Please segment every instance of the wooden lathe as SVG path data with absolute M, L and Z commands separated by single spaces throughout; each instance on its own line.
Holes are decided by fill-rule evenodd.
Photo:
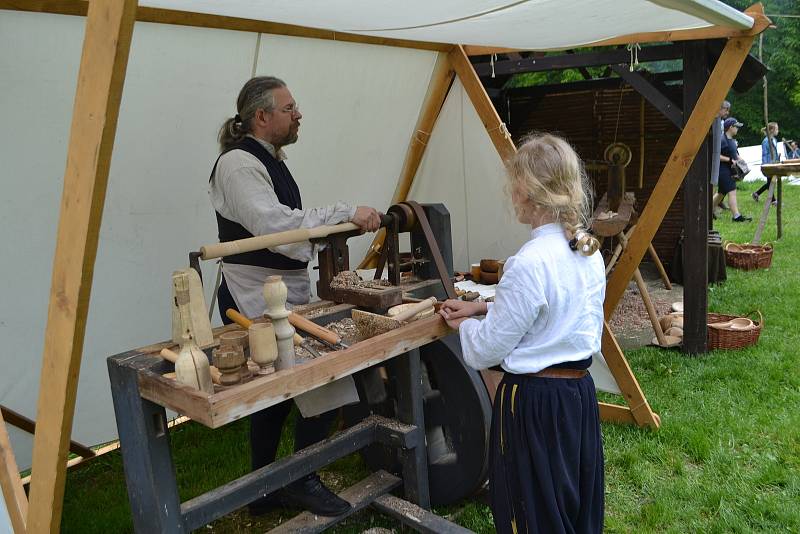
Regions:
M 172 370 L 172 364 L 158 356 L 161 349 L 175 347 L 172 341 L 154 344 L 110 357 L 108 366 L 130 501 L 136 532 L 183 532 L 198 528 L 341 457 L 361 450 L 375 473 L 343 494 L 351 499 L 354 511 L 370 505 L 410 525 L 421 518 L 436 532 L 459 532 L 463 529 L 429 512 L 431 505 L 453 502 L 474 491 L 485 480 L 490 410 L 489 396 L 479 374 L 462 364 L 458 339 L 437 314 L 287 368 L 231 386 L 214 385 L 214 393 L 205 393 L 163 376 Z M 214 429 L 352 374 L 356 378 L 361 402 L 344 410 L 347 429 L 322 442 L 181 504 L 179 500 L 167 428 L 166 409 L 170 409 Z M 360 233 L 352 228 L 343 233 L 310 238 L 327 243 L 319 255 L 320 277 L 317 293 L 327 299 L 294 310 L 322 326 L 347 318 L 355 307 L 383 313 L 389 306 L 429 296 L 447 297 L 453 291 L 449 215 L 442 205 L 390 207 L 383 221 L 388 235 L 378 274 L 387 266 L 391 285 L 384 290 L 375 288 L 338 290 L 329 287 L 335 275 L 350 268 L 346 239 Z M 280 531 L 319 531 L 343 518 L 313 518 L 303 514 L 280 526 Z M 399 254 L 399 233 L 410 232 L 411 254 Z M 213 329 L 214 344 L 203 349 L 210 354 L 222 334 L 240 327 L 231 325 Z M 214 257 L 221 250 L 209 248 L 191 256 L 193 263 Z M 405 500 L 388 494 L 402 485 Z

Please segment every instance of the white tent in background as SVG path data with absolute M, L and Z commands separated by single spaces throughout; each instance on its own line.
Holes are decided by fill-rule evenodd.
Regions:
M 337 199 L 380 207 L 388 207 L 412 138 L 428 144 L 409 198 L 445 204 L 451 213 L 456 267 L 467 268 L 470 258 L 509 255 L 526 239 L 527 231 L 511 221 L 503 194 L 502 162 L 493 143 L 502 132 L 488 127 L 459 79 L 454 82 L 431 132 L 414 132 L 436 62 L 452 50 L 452 43 L 466 44 L 466 52 L 491 52 L 493 47 L 544 50 L 595 44 L 614 44 L 696 38 L 749 36 L 763 30 L 754 19 L 715 0 L 451 0 L 436 1 L 270 0 L 141 1 L 127 68 L 94 275 L 72 436 L 77 442 L 98 443 L 116 438 L 104 358 L 125 349 L 170 336 L 169 273 L 187 264 L 187 252 L 215 239 L 214 218 L 204 190 L 217 150 L 215 135 L 222 121 L 235 113 L 234 100 L 243 82 L 254 74 L 273 74 L 285 78 L 304 112 L 300 141 L 288 149 L 290 166 L 304 193 L 304 205 L 321 205 Z M 0 0 L 0 156 L 5 194 L 0 197 L 0 239 L 10 252 L 0 268 L 5 306 L 0 311 L 0 336 L 3 340 L 0 403 L 35 418 L 60 200 L 84 33 L 86 3 L 79 0 L 17 2 Z M 31 438 L 12 429 L 11 435 L 20 469 L 31 465 Z M 354 257 L 367 251 L 368 240 L 353 245 Z M 52 392 L 54 405 L 64 405 L 61 390 Z M 212 265 L 206 265 L 206 279 L 213 279 Z

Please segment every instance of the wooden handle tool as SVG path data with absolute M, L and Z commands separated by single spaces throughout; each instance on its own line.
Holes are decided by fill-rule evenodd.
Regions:
M 244 329 L 248 329 L 254 322 L 235 310 L 230 308 L 226 310 L 225 315 L 235 323 Z M 294 338 L 294 345 L 299 346 L 303 345 L 305 341 L 301 335 L 295 333 Z M 308 347 L 304 347 L 310 352 L 314 351 Z M 316 352 L 315 357 L 318 357 L 320 353 Z M 307 331 L 301 328 L 299 328 L 302 330 Z
M 424 311 L 434 306 L 437 301 L 436 297 L 431 297 L 422 301 L 421 301 L 410 306 L 402 312 L 391 318 L 399 322 L 405 321 L 413 317 L 420 312 Z
M 174 364 L 177 360 L 178 354 L 171 350 L 167 348 L 163 348 L 159 354 L 162 358 Z M 211 365 L 210 368 L 211 377 L 214 384 L 220 385 L 222 383 L 220 381 L 222 373 L 217 367 Z
M 339 348 L 347 348 L 348 346 L 343 342 L 341 337 L 331 330 L 321 326 L 306 318 L 296 313 L 291 312 L 288 318 L 290 323 L 297 329 L 301 330 L 322 341 Z
M 333 234 L 359 230 L 358 226 L 353 223 L 342 223 L 335 225 L 328 225 L 312 228 L 302 228 L 233 241 L 207 245 L 200 248 L 201 259 L 207 260 L 242 253 L 254 251 L 277 246 L 320 238 Z

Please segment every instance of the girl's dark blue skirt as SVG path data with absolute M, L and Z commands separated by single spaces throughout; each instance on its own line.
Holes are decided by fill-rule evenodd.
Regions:
M 491 432 L 490 469 L 491 506 L 497 531 L 501 533 L 593 533 L 602 531 L 604 508 L 604 465 L 598 408 L 594 384 L 590 374 L 578 379 L 560 378 L 543 378 L 506 373 L 496 393 Z

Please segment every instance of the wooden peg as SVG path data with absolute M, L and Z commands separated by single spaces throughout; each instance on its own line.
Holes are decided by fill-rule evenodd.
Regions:
M 289 368 L 294 366 L 295 353 L 294 348 L 294 340 L 295 330 L 288 320 L 289 312 L 286 308 L 287 289 L 280 275 L 268 276 L 264 286 L 263 293 L 266 304 L 266 314 L 272 321 L 276 339 L 278 352 L 275 369 L 280 370 Z

